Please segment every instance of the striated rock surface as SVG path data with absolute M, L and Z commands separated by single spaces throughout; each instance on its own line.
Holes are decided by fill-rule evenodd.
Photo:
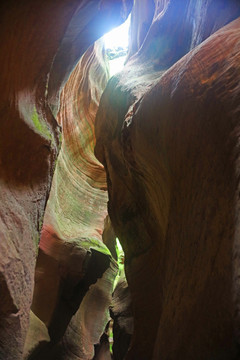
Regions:
M 175 360 L 236 360 L 240 359 L 239 342 L 239 129 L 240 19 L 240 5 L 238 0 L 143 0 L 109 0 L 5 1 L 1 1 L 0 57 L 1 70 L 0 93 L 0 336 L 0 360 L 72 360 L 109 359 L 108 340 L 104 334 L 109 320 L 109 305 L 113 306 L 115 334 L 114 358 L 124 358 L 133 330 L 133 335 L 126 358 L 130 360 L 170 359 Z M 103 95 L 96 123 L 96 143 L 94 134 L 95 118 L 101 95 L 108 80 L 101 44 L 92 44 L 112 27 L 118 25 L 127 17 L 133 3 L 132 23 L 128 62 L 123 72 L 110 80 Z M 129 292 L 125 283 L 116 289 L 112 305 L 113 284 L 118 270 L 116 261 L 115 236 L 123 243 Z M 37 251 L 38 255 L 34 285 L 34 273 Z M 42 225 L 51 186 L 51 193 Z M 55 163 L 61 145 L 60 156 Z M 101 342 L 97 352 L 95 345 Z
M 35 262 L 44 213 L 60 143 L 60 128 L 55 118 L 59 104 L 59 94 L 70 74 L 80 58 L 90 45 L 114 25 L 121 23 L 125 15 L 130 9 L 131 1 L 123 1 L 110 2 L 106 0 L 92 1 L 81 0 L 67 1 L 38 1 L 24 0 L 20 2 L 2 1 L 0 6 L 1 14 L 1 28 L 0 32 L 1 46 L 0 54 L 1 74 L 0 88 L 1 92 L 0 111 L 1 116 L 0 127 L 0 239 L 0 359 L 9 360 L 22 359 L 24 344 L 29 322 L 29 317 L 33 291 Z M 99 230 L 99 219 L 93 232 Z M 93 99 L 97 96 L 93 93 Z M 88 237 L 88 233 L 82 236 Z M 51 297 L 57 296 L 53 293 Z
M 152 23 L 153 18 L 155 10 L 155 0 L 143 0 L 141 1 L 135 1 L 133 7 L 131 14 L 131 24 L 129 34 L 129 40 L 128 59 L 133 55 L 139 50 L 143 43 L 149 29 Z
M 100 97 L 106 86 L 107 81 L 109 77 L 102 52 L 102 46 L 99 44 L 87 51 L 81 59 L 72 74 L 62 92 L 61 97 L 61 107 L 57 118 L 62 127 L 62 147 L 59 155 L 55 172 L 50 196 L 44 220 L 44 232 L 48 227 L 53 228 L 60 238 L 68 239 L 81 238 L 87 242 L 96 239 L 96 247 L 100 240 L 100 247 L 102 243 L 101 238 L 104 219 L 107 212 L 106 204 L 107 200 L 105 172 L 103 167 L 94 156 L 95 135 L 94 132 L 94 123 Z M 43 249 L 45 245 L 43 233 L 40 246 Z M 46 245 L 48 247 L 48 239 Z
M 239 310 L 238 197 L 238 158 L 239 101 L 240 19 L 223 26 L 240 15 L 240 4 L 236 1 L 225 2 L 219 1 L 158 1 L 151 26 L 140 50 L 130 58 L 124 70 L 109 81 L 101 101 L 96 120 L 96 144 L 95 153 L 106 169 L 109 198 L 108 209 L 115 233 L 122 243 L 125 253 L 126 272 L 133 304 L 134 326 L 133 339 L 127 356 L 128 360 L 165 359 L 179 359 L 220 360 L 239 359 Z
M 107 213 L 107 202 L 106 181 L 104 168 L 94 156 L 95 137 L 94 130 L 94 123 L 100 97 L 106 85 L 109 76 L 104 60 L 103 48 L 101 42 L 89 48 L 80 60 L 61 93 L 61 106 L 57 118 L 62 127 L 62 145 L 55 171 L 50 196 L 45 215 L 36 270 L 36 282 L 32 307 L 33 312 L 48 326 L 51 343 L 39 351 L 36 358 L 83 359 L 92 359 L 94 355 L 94 345 L 98 344 L 109 319 L 109 308 L 112 298 L 114 280 L 118 270 L 116 261 L 111 257 L 111 253 L 103 242 L 104 239 L 114 253 L 114 243 L 115 239 L 109 223 L 105 222 L 105 234 L 102 241 L 102 236 L 104 228 L 104 219 Z

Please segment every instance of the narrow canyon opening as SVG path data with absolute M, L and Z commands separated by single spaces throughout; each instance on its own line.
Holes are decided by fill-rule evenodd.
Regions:
M 131 13 L 123 24 L 104 35 L 103 40 L 106 53 L 109 64 L 109 69 L 110 77 L 114 75 L 122 70 L 127 57 L 129 40 L 129 30 L 131 18 Z
M 2 20 L 0 27 L 1 47 L 0 63 L 3 75 L 0 81 L 0 326 L 0 360 L 239 360 L 240 354 L 239 213 L 239 201 L 240 5 L 238 0 L 183 1 L 179 0 L 34 0 L 24 0 L 20 2 L 4 1 L 0 4 Z

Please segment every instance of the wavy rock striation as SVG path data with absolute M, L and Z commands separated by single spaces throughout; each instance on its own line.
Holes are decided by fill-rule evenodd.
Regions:
M 0 58 L 1 71 L 0 94 L 0 198 L 0 360 L 70 360 L 109 359 L 108 341 L 105 335 L 115 278 L 118 270 L 115 235 L 120 239 L 124 249 L 128 288 L 125 281 L 117 287 L 112 306 L 115 334 L 114 356 L 123 360 L 133 331 L 130 348 L 126 356 L 128 360 L 172 359 L 187 360 L 236 360 L 240 358 L 239 317 L 239 185 L 240 19 L 240 5 L 238 0 L 116 0 L 1 1 Z M 131 35 L 128 59 L 125 69 L 107 83 L 108 75 L 101 44 L 93 43 L 114 26 L 118 26 L 127 16 L 133 4 Z M 94 351 L 101 338 L 101 345 Z M 106 179 L 109 199 L 106 194 Z M 38 255 L 34 280 L 37 251 Z
M 98 343 L 109 319 L 109 307 L 112 297 L 114 280 L 118 269 L 116 261 L 111 257 L 111 253 L 102 241 L 104 222 L 107 212 L 107 197 L 105 172 L 103 167 L 94 156 L 95 137 L 94 132 L 94 122 L 101 94 L 105 88 L 108 78 L 108 71 L 105 64 L 102 43 L 97 43 L 85 52 L 62 91 L 60 100 L 61 104 L 57 119 L 62 128 L 63 140 L 54 175 L 49 199 L 45 214 L 38 259 L 36 270 L 36 281 L 32 307 L 33 312 L 43 321 L 48 328 L 51 341 L 44 347 L 40 344 L 32 355 L 34 359 L 92 359 L 94 355 L 94 344 Z
M 82 0 L 66 1 L 38 1 L 24 0 L 20 2 L 2 1 L 0 6 L 1 12 L 1 24 L 0 37 L 1 41 L 0 62 L 2 75 L 0 85 L 1 94 L 0 111 L 1 116 L 0 127 L 0 180 L 1 184 L 0 227 L 0 358 L 6 360 L 22 360 L 24 344 L 28 327 L 34 282 L 34 271 L 40 231 L 60 143 L 60 128 L 55 118 L 59 105 L 59 95 L 66 81 L 80 58 L 90 45 L 112 27 L 121 23 L 131 6 L 132 1 L 121 1 L 111 2 L 107 0 L 91 1 Z M 101 182 L 102 167 L 96 166 L 97 175 L 88 181 L 88 192 L 95 192 Z M 97 218 L 95 227 L 82 236 L 88 239 L 89 233 L 101 232 L 100 219 L 93 213 L 93 218 Z M 40 329 L 40 339 L 44 337 L 45 330 L 33 316 L 31 323 L 35 329 Z M 94 112 L 97 94 L 92 93 L 93 99 L 91 111 Z M 89 155 L 89 160 L 93 166 L 93 156 Z M 90 186 L 97 179 L 98 185 Z M 83 202 L 88 201 L 85 193 Z M 65 140 L 64 146 L 69 146 Z M 90 121 L 88 126 L 93 126 Z
M 138 52 L 130 58 L 124 70 L 110 80 L 102 97 L 96 120 L 96 155 L 106 168 L 109 198 L 108 209 L 115 233 L 122 243 L 125 253 L 126 272 L 133 304 L 134 324 L 133 339 L 127 356 L 127 360 L 166 359 L 219 359 L 239 359 L 239 261 L 238 216 L 239 158 L 238 133 L 239 123 L 240 19 L 230 22 L 240 16 L 240 4 L 236 1 L 225 2 L 221 1 L 157 1 L 152 23 Z M 139 12 L 140 2 L 135 2 L 135 8 Z

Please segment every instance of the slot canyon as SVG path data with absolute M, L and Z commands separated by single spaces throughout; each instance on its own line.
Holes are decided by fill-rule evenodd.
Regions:
M 0 61 L 1 69 L 0 92 L 0 360 L 240 360 L 240 0 L 2 0 L 0 6 Z M 130 14 L 128 51 L 123 69 L 111 77 L 103 36 L 126 21 Z

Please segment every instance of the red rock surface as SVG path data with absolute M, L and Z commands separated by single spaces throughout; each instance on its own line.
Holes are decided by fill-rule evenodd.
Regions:
M 96 130 L 97 144 L 95 150 L 98 159 L 104 164 L 107 175 L 109 198 L 109 214 L 116 234 L 122 243 L 126 257 L 126 272 L 133 303 L 134 321 L 133 339 L 127 359 L 131 360 L 160 359 L 225 359 L 239 359 L 239 290 L 237 275 L 239 271 L 238 240 L 238 146 L 239 108 L 240 20 L 236 21 L 210 36 L 215 31 L 239 15 L 239 2 L 226 3 L 214 1 L 203 4 L 199 2 L 159 1 L 152 25 L 141 48 L 128 62 L 125 69 L 117 76 L 111 79 L 102 97 L 96 120 Z
M 36 270 L 36 282 L 32 308 L 35 314 L 48 326 L 52 347 L 49 355 L 49 346 L 41 350 L 39 357 L 50 358 L 58 356 L 68 359 L 89 359 L 94 357 L 94 344 L 98 343 L 109 319 L 108 309 L 110 304 L 114 281 L 117 271 L 117 263 L 111 259 L 109 269 L 103 274 L 102 266 L 93 263 L 90 282 L 86 283 L 89 261 L 86 256 L 90 256 L 93 249 L 107 259 L 111 257 L 111 253 L 102 241 L 103 224 L 107 213 L 107 198 L 105 172 L 103 167 L 94 156 L 93 152 L 95 143 L 94 128 L 94 122 L 100 96 L 106 85 L 108 78 L 108 72 L 105 66 L 102 45 L 96 43 L 94 47 L 90 47 L 81 59 L 70 77 L 61 94 L 61 105 L 58 116 L 58 120 L 62 127 L 63 140 L 54 175 L 50 196 L 45 215 Z M 78 286 L 82 287 L 83 295 L 78 295 Z M 55 342 L 62 339 L 62 345 L 54 346 Z M 69 310 L 69 306 L 73 309 L 66 319 L 64 319 Z M 95 285 L 88 289 L 90 284 L 97 282 Z M 65 299 L 66 307 L 61 299 Z
M 59 93 L 74 67 L 82 55 L 92 43 L 113 26 L 123 22 L 124 7 L 128 12 L 132 1 L 117 1 L 113 3 L 106 0 L 92 1 L 81 0 L 67 1 L 37 1 L 25 0 L 18 2 L 3 0 L 1 4 L 1 28 L 0 33 L 1 45 L 0 56 L 1 74 L 0 89 L 1 94 L 0 111 L 1 115 L 0 128 L 0 177 L 1 181 L 0 230 L 0 358 L 6 360 L 21 360 L 28 324 L 33 291 L 35 261 L 44 211 L 49 192 L 56 159 L 59 149 L 59 127 L 54 117 L 59 105 Z
M 101 46 L 93 43 L 113 26 L 120 24 L 130 11 L 133 1 L 119 0 L 1 1 L 0 57 L 1 72 L 0 91 L 0 199 L 0 360 L 77 360 L 93 359 L 94 345 L 98 343 L 108 321 L 114 281 L 117 270 L 115 247 L 115 233 L 124 245 L 127 276 L 132 305 L 128 296 L 127 319 L 133 309 L 134 331 L 127 359 L 132 360 L 214 360 L 239 360 L 239 135 L 240 19 L 240 5 L 238 0 L 155 0 L 134 0 L 128 62 L 126 68 L 109 82 L 103 95 L 96 122 L 96 154 L 102 166 L 93 155 L 95 143 L 94 124 L 100 98 L 108 79 Z M 97 359 L 109 359 L 109 352 L 103 339 Z M 118 316 L 123 319 L 126 304 L 121 299 Z M 112 222 L 107 217 L 105 167 L 109 199 L 108 210 Z M 56 160 L 62 137 L 62 146 L 57 164 Z M 34 270 L 38 250 L 38 256 L 34 283 Z M 51 195 L 45 212 L 50 187 Z M 40 250 L 38 244 L 42 228 Z
M 105 173 L 103 166 L 98 161 L 95 157 L 93 152 L 95 144 L 94 123 L 100 97 L 106 86 L 109 77 L 102 53 L 102 45 L 95 45 L 94 50 L 91 47 L 82 57 L 63 90 L 61 96 L 61 106 L 57 118 L 59 123 L 62 127 L 62 134 L 63 138 L 61 150 L 59 155 L 55 172 L 50 196 L 47 207 L 44 222 L 44 227 L 52 227 L 59 237 L 68 240 L 82 238 L 89 242 L 91 239 L 101 240 L 104 219 L 107 213 L 107 199 Z M 40 248 L 45 249 L 44 236 L 42 236 Z

